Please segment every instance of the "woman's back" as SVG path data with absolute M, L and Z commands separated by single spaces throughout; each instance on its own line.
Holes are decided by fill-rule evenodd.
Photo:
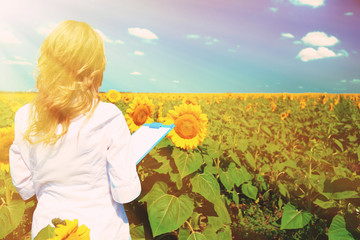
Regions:
M 86 121 L 86 115 L 81 115 L 71 121 L 67 133 L 53 145 L 43 147 L 42 143 L 32 145 L 21 139 L 26 129 L 30 105 L 28 104 L 18 110 L 15 119 L 15 140 L 10 150 L 10 159 L 14 184 L 24 199 L 28 198 L 33 190 L 39 201 L 33 217 L 32 233 L 33 237 L 54 218 L 69 219 L 79 219 L 79 225 L 84 224 L 90 229 L 90 239 L 129 239 L 129 228 L 123 206 L 119 203 L 129 202 L 137 197 L 141 192 L 140 182 L 137 174 L 135 161 L 132 157 L 130 145 L 130 133 L 125 120 L 121 112 L 114 104 L 99 102 L 92 116 Z M 29 166 L 29 173 L 20 171 L 22 162 Z M 57 132 L 61 133 L 61 124 Z M 29 181 L 28 186 L 23 182 Z M 26 180 L 23 176 L 29 176 Z

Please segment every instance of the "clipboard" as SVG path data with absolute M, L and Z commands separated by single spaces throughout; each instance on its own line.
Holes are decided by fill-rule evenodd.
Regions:
M 134 151 L 135 159 L 137 159 L 136 164 L 138 164 L 156 145 L 176 126 L 173 124 L 169 125 L 165 125 L 158 122 L 154 122 L 149 124 L 144 124 L 135 132 L 131 136 L 131 143 L 133 147 Z

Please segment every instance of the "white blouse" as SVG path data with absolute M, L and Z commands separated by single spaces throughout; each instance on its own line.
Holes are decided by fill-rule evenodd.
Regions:
M 14 185 L 23 199 L 28 199 L 36 194 L 38 203 L 33 216 L 32 229 L 32 240 L 40 230 L 50 224 L 53 218 L 68 219 L 79 219 L 79 225 L 85 224 L 90 230 L 90 240 L 112 240 L 128 240 L 130 237 L 128 221 L 122 204 L 127 203 L 138 197 L 141 191 L 141 185 L 136 169 L 136 161 L 132 156 L 132 149 L 130 141 L 130 132 L 122 113 L 114 104 L 100 102 L 89 120 L 85 122 L 86 116 L 82 115 L 72 121 L 67 132 L 55 145 L 51 145 L 44 148 L 42 144 L 31 145 L 22 139 L 27 126 L 30 104 L 26 104 L 17 111 L 15 117 L 15 138 L 9 153 L 10 171 Z M 61 125 L 59 125 L 58 134 L 61 130 Z

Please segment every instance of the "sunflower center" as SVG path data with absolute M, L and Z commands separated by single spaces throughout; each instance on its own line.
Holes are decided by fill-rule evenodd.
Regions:
M 140 105 L 135 108 L 133 115 L 133 120 L 136 125 L 139 126 L 143 125 L 147 120 L 148 116 L 150 115 L 150 111 L 148 107 L 144 105 Z
M 199 125 L 196 118 L 193 115 L 189 114 L 184 114 L 175 120 L 175 131 L 181 138 L 186 139 L 191 139 L 197 136 L 199 129 Z

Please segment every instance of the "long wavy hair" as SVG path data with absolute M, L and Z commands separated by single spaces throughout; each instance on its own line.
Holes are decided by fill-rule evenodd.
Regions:
M 71 120 L 83 114 L 90 118 L 100 101 L 99 92 L 99 88 L 102 83 L 106 62 L 104 50 L 104 44 L 101 37 L 91 26 L 84 22 L 68 20 L 58 25 L 52 33 L 50 33 L 41 46 L 40 53 L 34 73 L 38 92 L 31 104 L 31 109 L 29 117 L 29 126 L 23 137 L 30 143 L 34 144 L 42 142 L 46 145 L 53 145 L 68 131 Z M 61 132 L 57 134 L 59 123 L 61 126 Z

